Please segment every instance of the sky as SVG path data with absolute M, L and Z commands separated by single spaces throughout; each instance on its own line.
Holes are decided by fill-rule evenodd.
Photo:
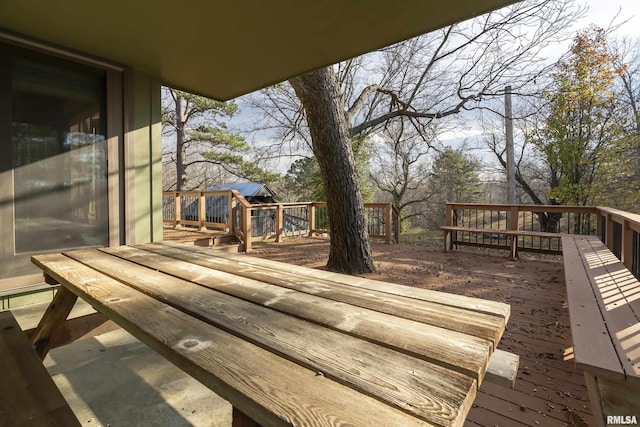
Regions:
M 613 24 L 621 25 L 615 31 L 616 37 L 628 37 L 632 39 L 640 39 L 640 0 L 578 0 L 578 4 L 589 7 L 586 15 L 580 20 L 574 23 L 572 30 L 576 32 L 586 28 L 593 24 L 606 29 Z M 484 131 L 480 126 L 469 126 L 465 129 L 458 128 L 439 135 L 440 142 L 444 145 L 450 145 L 456 147 L 463 145 L 468 148 L 483 144 L 477 140 L 483 137 Z M 567 40 L 564 44 L 553 44 L 545 52 L 545 56 L 553 62 L 569 49 L 571 40 Z M 470 121 L 466 123 L 474 123 Z
M 619 22 L 629 19 L 629 21 L 620 28 L 619 33 L 635 38 L 640 37 L 640 1 L 636 0 L 590 0 L 586 3 L 590 9 L 586 18 L 582 21 L 585 23 L 577 28 L 584 28 L 592 22 L 605 28 L 620 10 Z

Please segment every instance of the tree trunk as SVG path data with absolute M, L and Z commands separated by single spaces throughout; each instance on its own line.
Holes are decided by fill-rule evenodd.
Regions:
M 350 274 L 368 273 L 375 271 L 366 227 L 363 202 L 357 175 L 345 112 L 345 106 L 336 75 L 332 68 L 326 67 L 289 80 L 305 110 L 307 123 L 311 134 L 313 152 L 318 162 L 326 193 L 331 237 L 329 258 L 327 266 L 330 270 Z

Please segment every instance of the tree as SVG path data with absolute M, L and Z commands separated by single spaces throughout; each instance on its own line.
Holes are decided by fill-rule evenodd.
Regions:
M 430 190 L 433 195 L 430 201 L 431 208 L 429 214 L 430 220 L 435 227 L 444 224 L 444 206 L 446 202 L 453 202 L 466 203 L 479 202 L 484 196 L 483 186 L 478 173 L 479 163 L 461 150 L 448 147 L 438 154 L 432 166 L 430 174 Z
M 629 151 L 629 139 L 624 136 L 625 120 L 624 109 L 619 96 L 615 91 L 614 82 L 620 71 L 615 64 L 617 57 L 609 49 L 606 38 L 606 31 L 593 27 L 577 34 L 572 44 L 569 58 L 560 64 L 558 70 L 553 76 L 554 85 L 548 95 L 550 102 L 544 126 L 532 132 L 529 137 L 535 149 L 548 169 L 550 189 L 549 197 L 565 204 L 579 204 L 608 203 L 616 189 L 613 185 L 618 176 L 629 174 L 629 164 L 625 161 L 624 153 Z
M 329 259 L 326 267 L 334 271 L 352 274 L 375 271 L 366 228 L 362 195 L 357 175 L 357 170 L 344 111 L 344 103 L 336 75 L 332 68 L 326 67 L 292 79 L 290 82 L 305 109 L 307 123 L 311 137 L 313 151 L 319 165 L 327 198 L 327 205 L 331 234 Z
M 621 179 L 618 187 L 628 188 L 627 194 L 629 197 L 618 205 L 622 209 L 636 211 L 640 206 L 640 40 L 632 41 L 628 39 L 624 39 L 615 44 L 614 49 L 617 56 L 616 67 L 621 72 L 618 80 L 621 99 L 626 109 L 626 113 L 629 117 L 629 125 L 625 130 L 626 135 L 630 140 L 631 149 L 628 156 L 629 160 L 635 164 L 631 175 Z
M 620 74 L 619 83 L 620 87 L 619 92 L 623 102 L 627 109 L 627 113 L 631 118 L 630 123 L 631 125 L 627 132 L 631 134 L 640 135 L 640 40 L 633 41 L 628 39 L 623 39 L 616 42 L 612 49 L 617 57 L 615 64 Z
M 481 107 L 483 100 L 504 94 L 504 82 L 507 78 L 515 90 L 526 88 L 544 66 L 535 55 L 554 38 L 560 37 L 580 11 L 571 8 L 570 0 L 544 0 L 520 3 L 368 55 L 315 71 L 289 80 L 291 87 L 281 84 L 263 92 L 262 100 L 268 106 L 253 104 L 263 110 L 269 123 L 261 126 L 279 128 L 284 143 L 309 142 L 320 167 L 329 207 L 331 242 L 328 266 L 332 270 L 355 273 L 372 272 L 373 266 L 365 225 L 361 191 L 356 178 L 351 137 L 374 134 L 394 119 L 405 118 L 421 137 L 428 122 L 457 115 L 464 110 Z
M 296 200 L 305 201 L 325 201 L 326 199 L 323 182 L 318 164 L 314 157 L 304 157 L 293 162 L 285 176 L 286 184 L 296 196 Z
M 216 166 L 235 176 L 262 181 L 270 181 L 276 176 L 265 171 L 252 162 L 244 159 L 250 147 L 243 138 L 236 134 L 229 132 L 223 119 L 231 118 L 239 111 L 235 102 L 221 102 L 169 88 L 164 88 L 162 108 L 163 136 L 175 136 L 175 150 L 164 153 L 163 157 L 168 158 L 165 164 L 172 163 L 176 166 L 175 183 L 175 191 L 184 191 L 187 187 L 196 188 L 203 183 L 193 178 L 189 187 L 187 169 L 199 165 Z
M 285 177 L 285 188 L 288 194 L 295 194 L 295 200 L 300 201 L 326 201 L 326 195 L 322 178 L 317 160 L 313 157 L 303 157 L 293 162 L 290 167 Z M 363 196 L 364 202 L 369 202 L 373 199 L 374 190 L 370 180 L 368 168 L 370 156 L 369 149 L 369 144 L 366 138 L 360 138 L 352 142 L 357 174 Z
M 406 120 L 398 120 L 392 123 L 378 135 L 380 140 L 373 149 L 371 169 L 371 180 L 377 189 L 391 201 L 398 211 L 403 225 L 413 218 L 423 215 L 424 211 L 422 205 L 434 195 L 427 188 L 429 177 L 428 164 L 427 160 L 430 153 L 430 146 L 435 139 L 435 126 L 431 129 L 432 141 L 426 144 L 421 136 L 404 126 Z

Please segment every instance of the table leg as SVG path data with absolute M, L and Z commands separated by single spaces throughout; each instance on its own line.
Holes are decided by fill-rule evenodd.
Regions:
M 600 399 L 600 394 L 596 377 L 589 372 L 585 371 L 584 374 L 585 384 L 587 388 L 588 393 L 591 404 L 591 408 L 595 418 L 596 418 L 596 425 L 599 427 L 605 427 L 604 419 L 605 419 L 601 400 Z
M 46 356 L 51 346 L 64 324 L 78 297 L 63 286 L 60 286 L 56 292 L 52 301 L 39 323 L 32 337 L 31 342 L 38 356 L 43 360 Z
M 254 421 L 239 410 L 233 406 L 232 415 L 232 427 L 261 427 L 261 425 Z

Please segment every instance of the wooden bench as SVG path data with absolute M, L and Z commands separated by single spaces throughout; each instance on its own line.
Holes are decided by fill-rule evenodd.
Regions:
M 627 420 L 627 416 L 635 416 L 640 423 L 640 283 L 606 246 L 595 236 L 564 236 L 562 243 L 575 363 L 583 369 L 593 410 L 601 426 Z
M 506 247 L 510 252 L 510 259 L 518 259 L 518 238 L 528 236 L 528 237 L 551 238 L 560 238 L 566 234 L 546 232 L 541 232 L 521 230 L 513 230 L 486 228 L 475 228 L 460 226 L 443 226 L 439 228 L 443 231 L 444 249 L 445 252 L 452 248 L 454 244 L 470 244 L 466 242 L 459 242 L 453 237 L 454 233 L 461 232 L 486 235 L 508 236 L 508 243 Z M 483 246 L 496 247 L 496 245 L 480 245 Z M 501 248 L 502 246 L 497 246 Z
M 0 317 L 0 426 L 13 427 L 43 427 L 47 426 L 68 427 L 81 425 L 70 408 L 21 329 L 10 311 L 2 311 Z

